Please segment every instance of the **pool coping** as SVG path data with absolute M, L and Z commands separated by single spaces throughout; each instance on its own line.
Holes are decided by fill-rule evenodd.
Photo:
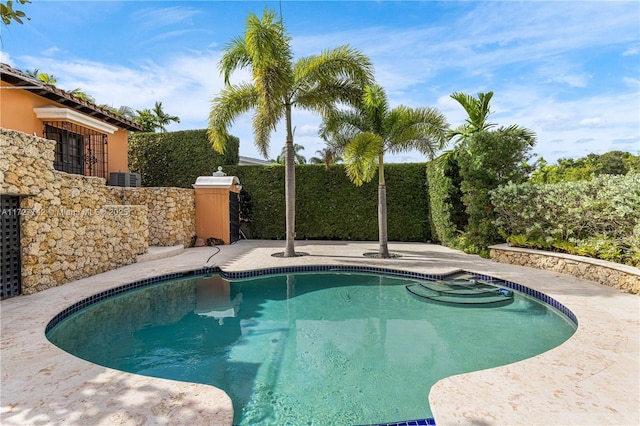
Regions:
M 518 283 L 544 293 L 573 310 L 580 324 L 574 336 L 562 345 L 536 357 L 505 366 L 446 378 L 434 385 L 428 397 L 437 425 L 482 423 L 491 424 L 640 424 L 638 373 L 638 337 L 640 298 L 585 280 L 556 273 L 497 263 L 438 246 L 418 243 L 390 243 L 391 249 L 404 255 L 400 260 L 374 260 L 362 257 L 363 252 L 375 249 L 376 243 L 338 242 L 296 242 L 309 256 L 274 260 L 271 255 L 283 242 L 244 241 L 223 248 L 213 260 L 225 271 L 254 270 L 276 264 L 283 267 L 310 263 L 389 266 L 398 270 L 445 274 L 458 268 Z M 177 257 L 132 265 L 32 295 L 2 301 L 2 351 L 1 424 L 231 424 L 230 402 L 223 392 L 209 386 L 147 378 L 104 368 L 72 357 L 49 343 L 44 336 L 44 329 L 51 318 L 66 307 L 85 297 L 122 284 L 171 272 L 191 270 L 206 266 L 211 249 L 189 249 Z M 21 320 L 22 328 L 12 328 L 11 324 Z
M 276 275 L 315 272 L 359 273 L 364 274 L 378 274 L 409 279 L 437 281 L 444 280 L 462 274 L 470 275 L 474 278 L 499 287 L 505 287 L 526 295 L 550 306 L 563 315 L 577 327 L 579 321 L 571 310 L 554 299 L 538 291 L 516 283 L 481 274 L 477 274 L 471 271 L 458 270 L 445 274 L 427 274 L 394 269 L 365 266 L 306 265 L 233 272 L 228 272 L 218 267 L 199 269 L 166 274 L 136 281 L 106 290 L 79 301 L 67 307 L 51 319 L 45 328 L 45 335 L 49 333 L 55 326 L 70 316 L 94 304 L 122 294 L 149 286 L 172 280 L 192 277 L 196 278 L 214 274 L 218 274 L 227 280 L 240 280 L 248 278 L 264 277 Z

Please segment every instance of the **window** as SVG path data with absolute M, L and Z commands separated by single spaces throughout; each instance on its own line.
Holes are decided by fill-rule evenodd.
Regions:
M 72 123 L 64 122 L 44 122 L 45 126 L 44 132 L 45 138 L 56 141 L 54 165 L 55 169 L 63 172 L 108 178 L 107 173 L 107 135 L 98 132 Z

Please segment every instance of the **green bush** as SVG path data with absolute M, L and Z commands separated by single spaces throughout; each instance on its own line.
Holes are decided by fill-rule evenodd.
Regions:
M 210 175 L 217 170 L 218 166 L 238 163 L 238 152 L 239 142 L 238 138 L 232 136 L 227 146 L 227 150 L 224 155 L 219 154 L 213 150 L 207 137 L 206 130 L 189 130 L 176 132 L 156 133 L 143 133 L 131 134 L 129 140 L 129 167 L 132 172 L 140 173 L 143 186 L 152 187 L 179 187 L 190 188 L 198 176 Z
M 324 165 L 297 165 L 296 170 L 296 239 L 356 240 L 373 241 L 378 240 L 377 203 L 377 179 L 360 187 L 353 185 L 346 176 L 343 165 L 334 165 L 326 169 Z M 390 164 L 385 166 L 388 209 L 388 237 L 390 241 L 428 241 L 431 237 L 425 183 L 425 164 Z M 261 239 L 285 239 L 284 167 L 279 165 L 267 166 L 245 166 L 225 167 L 226 174 L 237 176 L 251 198 L 251 221 L 248 227 L 247 237 Z
M 634 265 L 640 264 L 640 173 L 630 173 L 626 175 L 604 175 L 596 176 L 590 181 L 568 182 L 553 184 L 536 184 L 530 183 L 506 185 L 491 192 L 491 200 L 495 207 L 496 218 L 494 224 L 507 236 L 521 235 L 516 238 L 510 238 L 509 241 L 520 246 L 525 245 L 523 240 L 537 243 L 531 245 L 538 248 L 553 249 Z
M 576 159 L 559 159 L 555 165 L 550 165 L 541 157 L 536 163 L 536 168 L 529 179 L 531 183 L 555 183 L 572 181 L 589 180 L 594 176 L 605 174 L 626 174 L 629 172 L 640 172 L 640 156 L 635 156 L 629 152 L 617 151 L 611 151 L 603 154 L 596 154 L 592 153 L 584 157 Z
M 513 132 L 497 130 L 498 131 L 484 131 L 473 134 L 467 141 L 464 148 L 458 150 L 458 162 L 460 169 L 462 198 L 468 217 L 468 223 L 465 229 L 465 238 L 467 246 L 478 252 L 485 252 L 488 246 L 502 240 L 497 228 L 493 224 L 495 217 L 494 208 L 488 192 L 509 182 L 525 182 L 530 168 L 526 163 L 529 158 L 533 143 L 532 139 Z
M 436 241 L 448 246 L 454 246 L 462 231 L 466 227 L 467 219 L 461 199 L 462 194 L 460 190 L 461 181 L 456 151 L 448 155 L 427 164 L 426 172 L 428 191 L 428 203 L 429 207 L 432 238 Z

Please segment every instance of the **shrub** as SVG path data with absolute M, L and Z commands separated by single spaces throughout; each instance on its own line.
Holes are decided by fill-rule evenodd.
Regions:
M 184 131 L 161 133 L 139 133 L 130 135 L 129 144 L 129 166 L 131 171 L 140 173 L 143 186 L 150 186 L 177 187 L 190 188 L 198 176 L 210 175 L 217 170 L 218 166 L 238 163 L 238 152 L 239 142 L 238 138 L 231 136 L 225 154 L 219 154 L 213 150 L 207 137 L 206 130 L 190 130 Z
M 517 133 L 505 130 L 483 131 L 474 134 L 468 139 L 464 148 L 458 150 L 458 162 L 460 169 L 462 198 L 468 217 L 468 223 L 465 229 L 465 237 L 472 247 L 479 247 L 482 252 L 486 252 L 487 246 L 501 240 L 499 232 L 493 223 L 495 217 L 494 208 L 489 195 L 489 191 L 509 182 L 525 182 L 529 168 L 525 162 L 530 158 L 529 153 L 532 147 L 532 140 Z
M 560 250 L 635 265 L 640 262 L 640 173 L 630 173 L 626 175 L 604 175 L 596 176 L 590 181 L 568 182 L 553 184 L 538 184 L 526 183 L 518 185 L 512 184 L 506 185 L 491 192 L 491 199 L 495 207 L 496 218 L 494 224 L 505 234 L 510 236 L 523 235 L 528 241 L 540 240 L 550 246 Z M 541 247 L 544 243 L 537 243 L 536 246 Z
M 428 201 L 430 216 L 432 239 L 452 247 L 460 236 L 459 232 L 465 228 L 468 220 L 461 199 L 462 195 L 460 188 L 461 181 L 456 152 L 431 162 L 427 166 L 426 173 L 428 189 Z

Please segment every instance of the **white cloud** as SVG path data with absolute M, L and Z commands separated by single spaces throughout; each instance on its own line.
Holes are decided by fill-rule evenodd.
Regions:
M 155 8 L 149 8 L 138 11 L 133 14 L 133 18 L 143 26 L 152 27 L 158 27 L 169 26 L 178 24 L 183 25 L 192 25 L 193 23 L 192 18 L 201 13 L 198 9 L 187 7 L 175 6 L 177 7 Z
M 7 64 L 13 67 L 14 62 L 13 61 L 8 53 L 2 50 L 0 50 L 0 62 Z
M 436 106 L 446 117 L 453 128 L 462 124 L 467 116 L 463 108 L 449 96 L 454 90 L 474 94 L 494 90 L 491 121 L 503 125 L 517 124 L 535 131 L 539 139 L 534 151 L 551 161 L 560 156 L 578 156 L 609 149 L 613 144 L 631 149 L 638 144 L 639 95 L 640 81 L 633 73 L 638 67 L 626 72 L 633 77 L 617 77 L 616 83 L 624 82 L 626 88 L 617 88 L 607 83 L 607 90 L 599 93 L 593 88 L 603 84 L 602 77 L 589 68 L 590 55 L 604 49 L 626 56 L 637 55 L 637 6 L 629 2 L 612 2 L 603 7 L 601 2 L 582 2 L 579 7 L 567 2 L 491 2 L 469 4 L 469 12 L 444 24 L 430 22 L 421 26 L 391 27 L 383 24 L 332 32 L 324 30 L 309 34 L 309 28 L 296 28 L 292 33 L 294 54 L 301 56 L 318 53 L 323 49 L 347 43 L 369 55 L 374 63 L 377 81 L 386 89 L 391 105 Z M 166 112 L 181 117 L 181 123 L 169 125 L 169 130 L 206 128 L 212 98 L 224 87 L 218 69 L 220 46 L 229 41 L 207 36 L 196 50 L 183 49 L 152 60 L 143 57 L 123 65 L 76 59 L 51 47 L 43 57 L 16 56 L 22 69 L 38 68 L 58 77 L 58 86 L 65 89 L 80 87 L 97 100 L 114 106 L 127 105 L 135 109 L 150 108 L 155 101 L 162 101 Z M 206 30 L 189 27 L 198 13 L 196 2 L 187 7 L 148 8 L 136 15 L 145 29 L 154 28 L 168 31 L 150 34 L 149 39 L 159 43 L 169 38 L 177 40 L 185 37 L 184 31 L 212 34 Z M 304 154 L 309 158 L 324 145 L 317 135 L 320 118 L 309 112 L 295 110 L 296 142 L 305 146 Z M 241 139 L 241 155 L 260 157 L 253 143 L 250 114 L 238 118 L 230 131 Z M 284 142 L 284 131 L 281 125 L 272 137 L 270 159 L 278 155 Z M 248 80 L 249 74 L 243 70 L 233 74 L 232 83 Z M 388 157 L 387 161 L 415 160 L 423 156 L 401 155 Z M 14 64 L 14 57 L 0 51 L 2 62 Z M 183 25 L 175 32 L 166 25 Z
M 600 126 L 604 124 L 603 120 L 599 117 L 594 117 L 590 118 L 585 118 L 581 120 L 580 120 L 579 124 L 580 126 L 591 127 L 595 127 Z
M 54 46 L 54 47 L 49 48 L 42 51 L 42 55 L 47 56 L 53 56 L 57 53 L 61 51 L 60 50 L 59 48 Z

